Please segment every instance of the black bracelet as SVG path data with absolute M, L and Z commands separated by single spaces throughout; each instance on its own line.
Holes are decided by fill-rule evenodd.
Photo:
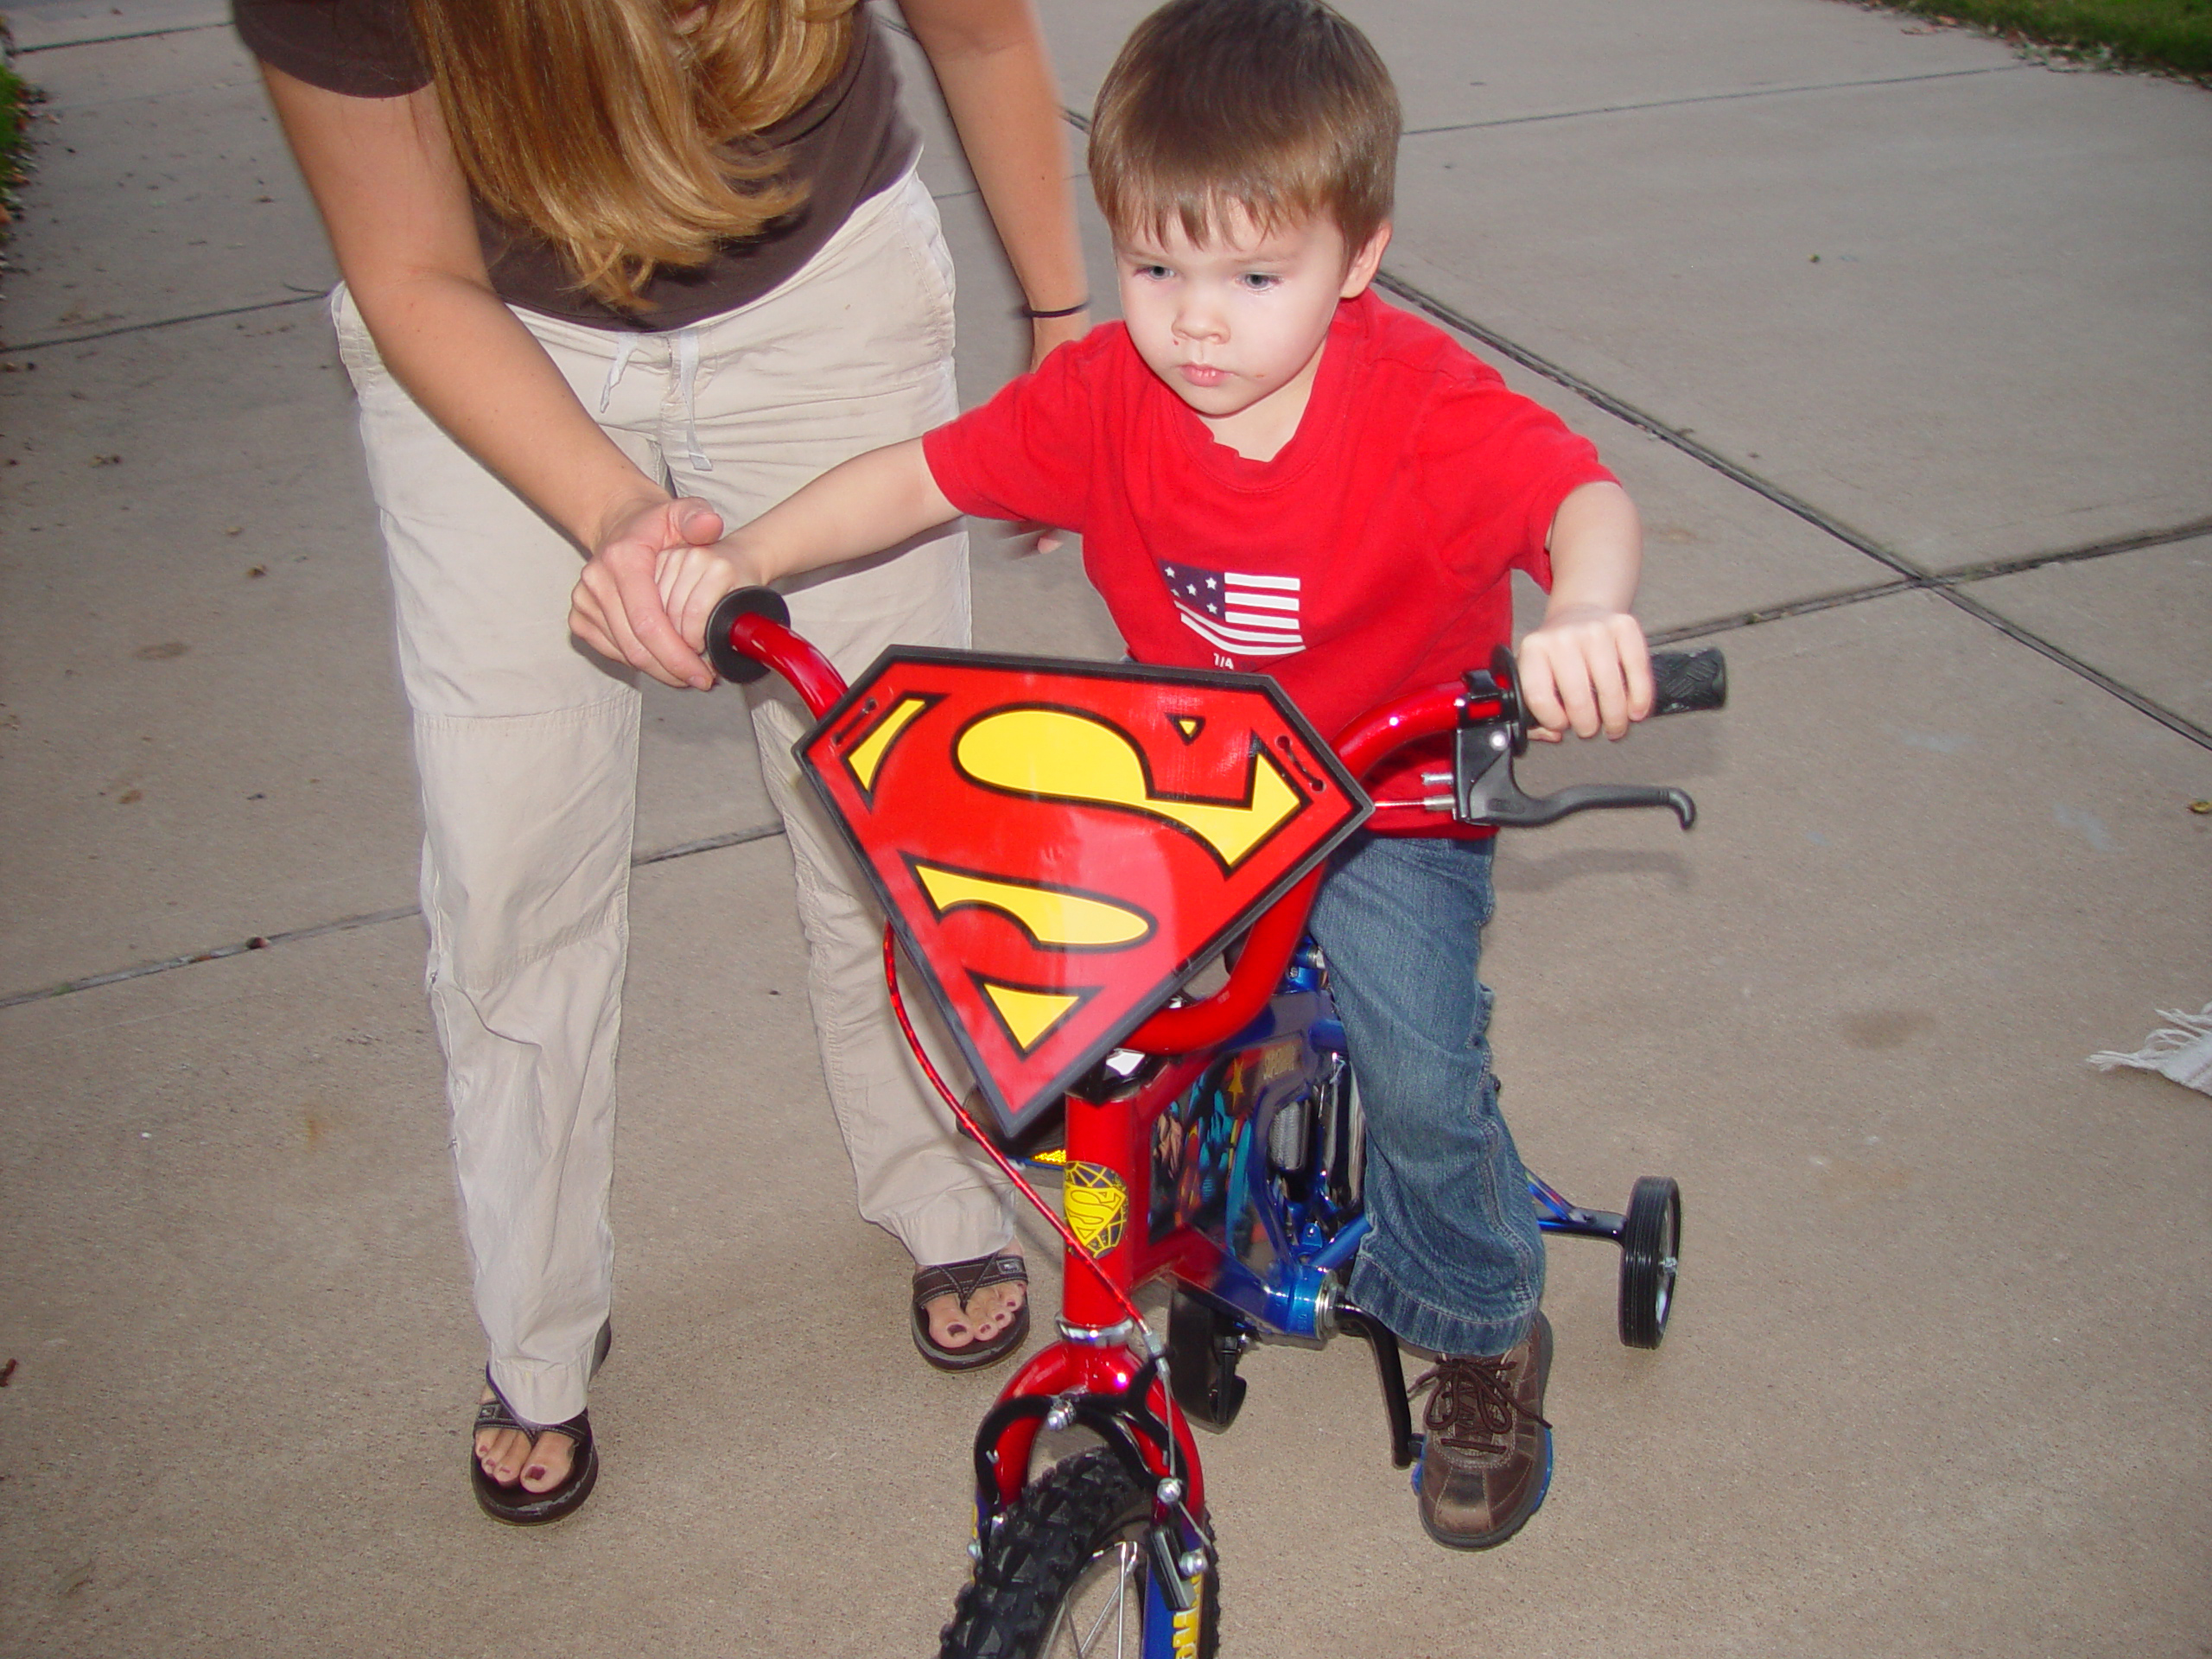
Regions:
M 1018 308 L 1016 315 L 1021 318 L 1032 321 L 1058 319 L 1074 315 L 1088 310 L 1091 301 L 1087 297 L 1077 303 L 1064 308 L 1050 309 L 1037 309 L 1026 305 Z

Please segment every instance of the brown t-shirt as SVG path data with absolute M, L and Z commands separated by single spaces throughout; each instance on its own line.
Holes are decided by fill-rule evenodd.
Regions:
M 865 9 L 847 62 L 818 95 L 761 136 L 785 158 L 788 176 L 807 187 L 803 205 L 760 238 L 724 245 L 708 265 L 691 270 L 661 270 L 644 289 L 652 308 L 633 315 L 608 306 L 583 291 L 562 257 L 533 231 L 505 223 L 477 204 L 479 234 L 495 291 L 512 305 L 593 327 L 645 332 L 677 329 L 761 297 L 798 271 L 862 202 L 897 181 L 914 160 L 918 143 L 899 111 L 890 54 Z M 274 67 L 318 87 L 358 98 L 390 98 L 416 92 L 429 81 L 407 21 L 405 0 L 232 0 L 235 22 L 248 49 Z

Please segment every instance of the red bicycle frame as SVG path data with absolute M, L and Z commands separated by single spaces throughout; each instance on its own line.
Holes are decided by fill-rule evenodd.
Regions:
M 968 1131 L 994 1156 L 1062 1236 L 1066 1255 L 1060 1339 L 1035 1353 L 1007 1385 L 977 1446 L 978 1475 L 1004 1506 L 1019 1497 L 1045 1411 L 1007 1408 L 1014 1402 L 1069 1402 L 1081 1395 L 1127 1398 L 1143 1383 L 1147 1417 L 1164 1428 L 1131 1437 L 1154 1473 L 1182 1482 L 1187 1508 L 1203 1513 L 1203 1474 L 1189 1427 L 1156 1365 L 1158 1356 L 1130 1298 L 1138 1287 L 1165 1277 L 1205 1284 L 1223 1246 L 1192 1226 L 1178 1226 L 1156 1241 L 1142 1227 L 1126 1227 L 1112 1247 L 1088 1252 L 931 1068 L 931 1077 Z M 1159 1117 L 1201 1077 L 1215 1051 L 1254 1026 L 1281 985 L 1324 873 L 1315 868 L 1254 922 L 1224 985 L 1208 996 L 1154 1012 L 1122 1040 L 1126 1049 L 1165 1061 L 1141 1071 L 1129 1088 L 1098 1100 L 1072 1092 L 1065 1101 L 1065 1159 L 1115 1173 L 1129 1192 L 1147 1189 L 1152 1139 Z M 1338 739 L 1337 752 L 1354 778 L 1363 779 L 1383 760 L 1408 746 L 1447 734 L 1475 717 L 1498 713 L 1502 698 L 1484 702 L 1461 687 L 1440 685 L 1396 701 L 1366 715 Z M 804 640 L 767 615 L 741 613 L 728 624 L 736 650 L 783 674 L 819 720 L 846 694 L 842 677 Z M 1451 823 L 1449 794 L 1417 802 L 1379 803 L 1369 827 L 1382 834 L 1432 834 Z M 895 959 L 887 936 L 887 974 L 898 996 Z

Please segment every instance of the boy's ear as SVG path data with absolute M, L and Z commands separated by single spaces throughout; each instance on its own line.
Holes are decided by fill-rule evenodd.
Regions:
M 1386 220 L 1377 229 L 1369 241 L 1352 256 L 1340 289 L 1340 299 L 1350 300 L 1363 293 L 1372 281 L 1392 236 L 1393 226 Z

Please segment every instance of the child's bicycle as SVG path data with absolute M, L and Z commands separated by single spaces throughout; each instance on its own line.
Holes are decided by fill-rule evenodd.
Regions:
M 1326 964 L 1302 930 L 1328 849 L 1356 829 L 1415 836 L 1450 823 L 1535 826 L 1591 807 L 1668 806 L 1688 828 L 1695 808 L 1681 790 L 1583 786 L 1532 799 L 1512 775 L 1528 739 L 1511 658 L 1372 712 L 1328 750 L 1266 679 L 908 650 L 887 652 L 853 690 L 797 634 L 776 594 L 755 588 L 729 594 L 709 626 L 709 656 L 727 678 L 782 672 L 819 717 L 798 753 L 887 902 L 886 972 L 909 1043 L 955 1112 L 1063 1236 L 1067 1258 L 1058 1340 L 1033 1355 L 1006 1387 L 976 1434 L 975 1567 L 943 1635 L 942 1656 L 1128 1655 L 1185 1659 L 1216 1650 L 1217 1561 L 1192 1423 L 1225 1429 L 1244 1401 L 1239 1359 L 1258 1340 L 1318 1345 L 1341 1331 L 1369 1344 L 1383 1397 L 1392 1459 L 1402 1469 L 1418 1454 L 1397 1339 L 1347 1297 L 1343 1277 L 1364 1235 L 1361 1095 L 1330 1000 Z M 1665 1333 L 1676 1278 L 1681 1204 L 1675 1180 L 1644 1176 L 1621 1214 L 1583 1209 L 1531 1177 L 1542 1230 L 1611 1241 L 1621 1249 L 1618 1323 L 1624 1344 L 1656 1349 Z M 931 1068 L 900 1003 L 894 931 L 946 1010 L 995 1121 L 986 1126 Z M 1720 707 L 1726 688 L 1718 652 L 1655 654 L 1659 714 Z M 1440 755 L 1418 799 L 1368 801 L 1357 782 L 1414 744 Z M 1242 929 L 1228 982 L 1210 995 L 1151 1011 Z M 1039 1431 L 1086 1430 L 1100 1445 L 1033 1471 Z M 1132 1293 L 1159 1279 L 1173 1286 L 1165 1341 L 1145 1325 Z M 1020 1174 L 1022 1159 L 1060 1164 L 1065 1219 Z M 1040 1141 L 1064 1122 L 1065 1144 L 1037 1159 Z

